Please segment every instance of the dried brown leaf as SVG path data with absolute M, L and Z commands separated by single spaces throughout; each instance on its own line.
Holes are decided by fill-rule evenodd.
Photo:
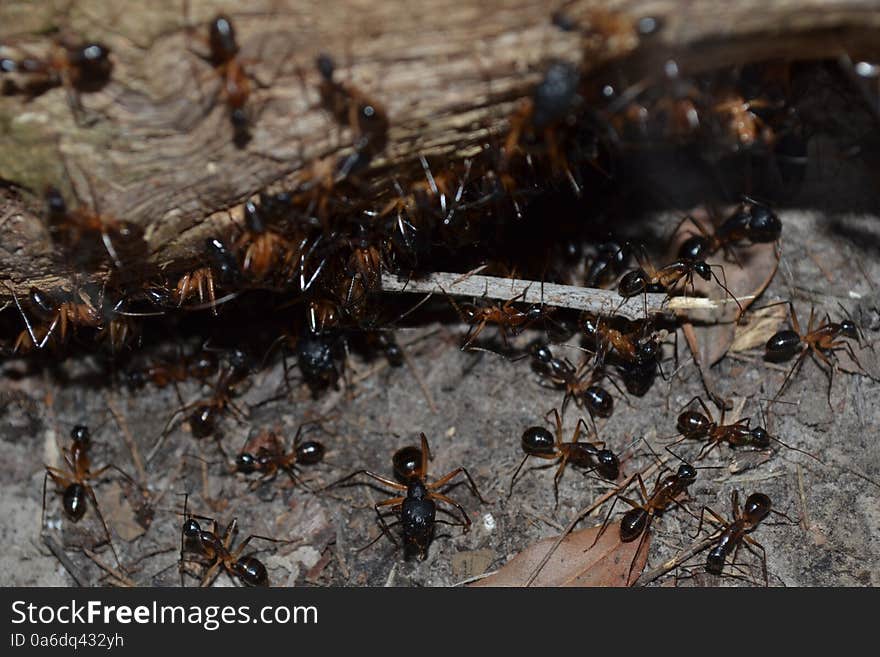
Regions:
M 125 495 L 121 486 L 117 482 L 112 482 L 101 489 L 101 495 L 99 499 L 102 513 L 109 528 L 125 541 L 131 542 L 145 533 L 145 529 L 137 520 L 136 514 Z
M 734 338 L 729 350 L 733 352 L 743 352 L 758 348 L 763 348 L 769 338 L 780 330 L 788 315 L 788 307 L 784 305 L 776 305 L 762 308 L 746 316 L 745 323 L 737 326 Z
M 602 527 L 597 526 L 573 532 L 566 536 L 533 582 L 534 586 L 554 587 L 625 586 L 634 583 L 645 567 L 650 541 L 650 533 L 640 545 L 640 540 L 624 543 L 619 539 L 619 523 L 608 526 L 597 542 L 596 537 Z M 494 574 L 470 586 L 505 586 L 510 587 L 525 586 L 534 571 L 559 538 L 555 535 L 532 545 L 517 555 Z

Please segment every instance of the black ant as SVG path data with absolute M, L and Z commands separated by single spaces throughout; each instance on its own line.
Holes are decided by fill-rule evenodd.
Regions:
M 578 369 L 567 359 L 555 357 L 549 346 L 537 341 L 529 347 L 529 354 L 532 359 L 532 368 L 556 387 L 565 388 L 565 394 L 562 405 L 563 414 L 570 399 L 574 399 L 577 407 L 586 407 L 592 419 L 596 416 L 604 418 L 610 417 L 613 412 L 613 398 L 609 392 L 596 383 L 603 377 L 601 367 L 594 368 L 589 376 L 584 379 L 584 370 L 588 364 L 588 360 Z
M 860 341 L 859 331 L 854 321 L 846 319 L 841 322 L 832 322 L 827 313 L 825 322 L 814 327 L 815 313 L 812 307 L 806 332 L 802 333 L 793 304 L 789 303 L 792 330 L 785 330 L 777 332 L 767 341 L 765 349 L 767 359 L 773 361 L 786 361 L 797 355 L 797 359 L 787 374 L 774 399 L 778 399 L 797 370 L 801 367 L 807 356 L 811 356 L 819 364 L 824 363 L 829 368 L 826 372 L 828 380 L 828 404 L 831 405 L 831 392 L 835 363 L 832 359 L 838 351 L 845 351 L 861 371 L 872 378 L 864 369 L 857 358 L 851 344 L 844 339 Z
M 738 501 L 738 490 L 733 490 L 731 500 L 733 520 L 729 522 L 709 508 L 704 507 L 700 517 L 700 523 L 695 535 L 699 535 L 706 512 L 723 527 L 714 546 L 707 555 L 706 570 L 713 575 L 721 576 L 727 558 L 732 552 L 734 561 L 741 545 L 752 551 L 756 548 L 760 550 L 765 586 L 769 585 L 766 561 L 766 552 L 763 546 L 748 535 L 771 513 L 780 513 L 772 509 L 772 503 L 769 497 L 762 493 L 752 493 L 746 500 L 741 513 Z
M 750 446 L 759 449 L 764 449 L 770 446 L 771 440 L 779 443 L 785 447 L 807 455 L 821 463 L 818 458 L 808 452 L 786 444 L 770 434 L 763 426 L 750 427 L 751 418 L 742 418 L 732 424 L 724 424 L 725 411 L 722 407 L 720 419 L 716 422 L 710 410 L 702 399 L 697 396 L 690 400 L 685 407 L 697 400 L 705 414 L 691 410 L 684 411 L 678 416 L 677 429 L 683 436 L 682 440 L 707 440 L 696 460 L 702 459 L 717 447 L 726 442 L 732 447 Z
M 436 523 L 444 521 L 436 520 L 436 500 L 454 506 L 460 512 L 463 522 L 464 532 L 468 531 L 471 524 L 470 518 L 462 506 L 447 496 L 436 491 L 448 484 L 456 477 L 463 474 L 472 492 L 481 502 L 486 503 L 466 468 L 459 467 L 430 483 L 427 482 L 427 469 L 430 450 L 425 433 L 420 433 L 421 449 L 410 447 L 398 451 L 394 458 L 395 475 L 401 482 L 364 470 L 359 470 L 330 485 L 335 486 L 358 475 L 363 474 L 394 490 L 404 492 L 406 494 L 378 502 L 374 506 L 383 534 L 397 546 L 397 541 L 390 532 L 390 526 L 402 524 L 404 548 L 416 550 L 423 561 L 427 556 L 427 550 L 433 536 Z M 399 514 L 399 520 L 388 525 L 380 509 L 390 506 L 392 512 Z M 416 460 L 419 456 L 420 460 L 416 468 Z
M 190 357 L 179 356 L 176 360 L 161 360 L 150 363 L 143 367 L 129 369 L 125 374 L 125 379 L 130 388 L 138 388 L 144 385 L 148 380 L 157 387 L 162 388 L 172 384 L 184 382 L 191 379 L 203 381 L 216 373 L 219 365 L 216 355 L 210 351 L 204 349 Z
M 29 56 L 20 58 L 0 57 L 0 74 L 13 74 L 25 76 L 27 84 L 22 88 L 34 97 L 52 87 L 63 86 L 67 92 L 68 100 L 77 117 L 83 108 L 78 94 L 98 91 L 107 85 L 111 77 L 113 68 L 110 49 L 105 45 L 98 42 L 77 42 L 57 40 L 50 55 L 44 58 Z M 13 85 L 4 85 L 4 93 L 18 89 Z
M 619 461 L 616 455 L 605 447 L 605 443 L 578 442 L 582 434 L 590 435 L 590 431 L 582 417 L 578 422 L 570 442 L 563 442 L 562 421 L 557 408 L 546 414 L 554 413 L 556 428 L 555 437 L 549 430 L 540 426 L 533 426 L 526 429 L 521 437 L 521 445 L 525 455 L 513 474 L 510 485 L 509 495 L 511 494 L 517 475 L 530 457 L 555 460 L 559 463 L 554 479 L 554 508 L 558 507 L 558 486 L 567 464 L 597 472 L 606 480 L 613 481 L 619 477 Z
M 272 431 L 263 431 L 248 443 L 247 447 L 238 454 L 235 462 L 236 470 L 245 474 L 260 473 L 261 477 L 257 483 L 261 484 L 272 480 L 276 477 L 279 470 L 285 472 L 293 482 L 307 488 L 296 474 L 297 465 L 314 465 L 320 463 L 323 458 L 325 449 L 322 443 L 312 440 L 301 441 L 303 427 L 301 425 L 295 434 L 292 451 L 285 453 L 277 434 Z
M 305 331 L 296 341 L 297 362 L 304 379 L 314 396 L 331 386 L 337 388 L 341 370 L 344 366 L 346 351 L 342 337 L 333 331 L 321 332 Z
M 178 308 L 183 306 L 184 302 L 194 296 L 198 296 L 200 303 L 204 303 L 206 298 L 213 314 L 217 316 L 217 305 L 216 284 L 221 283 L 231 286 L 237 285 L 241 279 L 241 271 L 234 255 L 223 240 L 216 238 L 206 238 L 205 243 L 206 254 L 210 264 L 199 268 L 185 274 L 179 279 L 172 293 L 172 298 Z
M 58 345 L 66 340 L 69 327 L 81 326 L 92 328 L 100 328 L 103 322 L 102 316 L 89 300 L 81 295 L 70 295 L 63 301 L 58 301 L 47 293 L 33 287 L 29 291 L 29 302 L 34 311 L 46 325 L 42 337 L 38 339 L 30 320 L 24 311 L 14 289 L 7 286 L 12 295 L 16 306 L 27 328 L 18 335 L 13 347 L 12 352 L 27 351 L 32 348 L 43 349 L 54 336 Z
M 114 469 L 130 480 L 129 476 L 113 464 L 108 464 L 94 471 L 91 468 L 91 461 L 88 454 L 91 444 L 91 433 L 85 425 L 76 425 L 70 430 L 71 446 L 64 449 L 63 455 L 67 471 L 46 465 L 43 488 L 43 512 L 42 525 L 45 526 L 46 499 L 46 485 L 49 478 L 62 493 L 64 512 L 76 524 L 84 515 L 90 500 L 100 521 L 110 547 L 118 564 L 119 560 L 103 515 L 100 510 L 92 484 L 99 477 L 109 469 Z
M 349 127 L 354 133 L 355 140 L 353 153 L 337 163 L 336 179 L 343 179 L 367 166 L 374 157 L 383 151 L 388 141 L 389 121 L 385 109 L 352 86 L 334 80 L 335 63 L 329 55 L 322 53 L 317 58 L 316 65 L 322 79 L 319 90 L 323 107 L 342 125 Z
M 587 270 L 585 281 L 587 287 L 599 287 L 609 283 L 621 273 L 629 257 L 630 247 L 628 243 L 620 244 L 614 240 L 602 243 L 597 246 L 597 253 Z
M 244 550 L 252 539 L 258 539 L 279 543 L 288 542 L 268 537 L 252 534 L 247 537 L 233 550 L 232 544 L 237 528 L 237 518 L 233 518 L 225 528 L 222 533 L 218 535 L 219 527 L 215 519 L 203 516 L 191 515 L 187 510 L 188 495 L 184 505 L 184 522 L 181 529 L 180 571 L 183 578 L 184 553 L 195 552 L 206 559 L 208 567 L 201 580 L 201 587 L 209 587 L 221 566 L 229 575 L 247 586 L 268 586 L 269 582 L 267 569 L 263 563 L 252 555 L 241 556 Z M 202 528 L 195 518 L 211 521 L 211 531 Z
M 618 285 L 618 293 L 626 299 L 655 291 L 664 292 L 670 295 L 674 287 L 682 282 L 685 289 L 688 285 L 694 290 L 694 274 L 706 281 L 713 279 L 735 302 L 742 313 L 743 309 L 739 301 L 730 290 L 714 272 L 711 267 L 720 267 L 724 276 L 724 271 L 722 265 L 710 265 L 704 260 L 683 258 L 655 270 L 646 259 L 640 257 L 639 262 L 641 268 L 630 271 L 623 276 Z
M 700 235 L 692 235 L 681 244 L 678 254 L 680 259 L 702 260 L 720 250 L 731 254 L 731 247 L 737 243 L 747 239 L 752 244 L 777 242 L 781 237 L 782 224 L 778 216 L 768 206 L 745 196 L 741 206 L 726 219 L 712 234 L 704 226 L 688 214 L 682 221 L 689 221 L 695 225 L 699 231 Z

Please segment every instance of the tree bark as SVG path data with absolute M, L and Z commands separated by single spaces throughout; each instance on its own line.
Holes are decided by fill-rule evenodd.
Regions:
M 528 97 L 550 59 L 563 59 L 578 65 L 586 73 L 613 59 L 622 61 L 634 79 L 657 79 L 663 62 L 674 57 L 684 73 L 768 58 L 877 57 L 880 2 L 801 0 L 730 2 L 725 0 L 600 2 L 576 0 L 564 9 L 579 28 L 566 33 L 550 23 L 552 7 L 542 0 L 481 1 L 455 0 L 362 2 L 336 0 L 250 3 L 247 12 L 232 12 L 244 61 L 257 80 L 250 102 L 256 118 L 252 142 L 237 149 L 214 70 L 195 53 L 206 53 L 207 22 L 220 10 L 220 2 L 193 2 L 186 17 L 177 2 L 114 3 L 83 0 L 62 15 L 48 3 L 4 2 L 0 8 L 1 42 L 11 49 L 46 50 L 48 27 L 104 42 L 112 48 L 115 66 L 112 82 L 99 92 L 81 95 L 91 122 L 78 124 L 61 87 L 30 100 L 11 95 L 0 102 L 0 277 L 22 294 L 33 284 L 44 289 L 70 285 L 71 273 L 57 256 L 43 217 L 42 192 L 50 183 L 107 215 L 135 223 L 144 228 L 150 259 L 161 267 L 191 258 L 206 237 L 228 229 L 245 198 L 267 187 L 296 189 L 310 179 L 317 162 L 335 161 L 351 151 L 355 135 L 321 107 L 315 57 L 325 51 L 337 62 L 336 79 L 353 86 L 385 108 L 390 122 L 387 144 L 358 176 L 357 189 L 374 190 L 396 178 L 421 177 L 420 156 L 432 161 L 461 159 L 500 144 L 519 101 Z M 659 33 L 640 38 L 633 21 L 648 14 L 661 20 Z

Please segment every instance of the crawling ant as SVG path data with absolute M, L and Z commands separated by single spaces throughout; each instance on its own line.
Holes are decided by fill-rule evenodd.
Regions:
M 136 251 L 136 247 L 143 242 L 143 233 L 141 228 L 134 223 L 105 216 L 96 210 L 81 204 L 71 211 L 59 189 L 49 186 L 45 192 L 46 215 L 52 235 L 58 237 L 68 249 L 79 254 L 82 260 L 88 261 L 93 259 L 93 253 L 87 249 L 82 256 L 81 245 L 84 238 L 95 238 L 99 240 L 117 269 L 123 270 L 123 263 L 118 252 L 122 248 L 127 254 Z
M 451 296 L 447 295 L 451 303 L 463 321 L 467 322 L 470 326 L 463 343 L 461 349 L 466 351 L 482 332 L 488 324 L 496 324 L 499 328 L 504 344 L 508 345 L 508 330 L 515 335 L 525 329 L 529 324 L 539 320 L 545 314 L 542 306 L 532 306 L 527 310 L 523 311 L 514 307 L 514 302 L 525 297 L 527 290 L 523 291 L 502 304 L 488 304 L 480 306 L 466 303 L 458 304 Z
M 578 422 L 570 442 L 563 442 L 562 421 L 557 408 L 547 413 L 548 418 L 551 412 L 555 415 L 556 430 L 555 437 L 549 430 L 540 426 L 533 426 L 526 429 L 521 437 L 521 445 L 525 455 L 513 474 L 511 481 L 509 495 L 511 494 L 517 475 L 530 457 L 555 460 L 559 463 L 554 479 L 554 494 L 555 504 L 554 508 L 558 507 L 558 486 L 567 464 L 596 471 L 606 480 L 613 481 L 619 477 L 619 461 L 616 455 L 605 447 L 605 443 L 578 442 L 581 435 L 591 433 L 582 417 Z
M 785 361 L 797 356 L 796 360 L 773 399 L 778 399 L 796 371 L 800 369 L 807 356 L 811 356 L 821 367 L 822 362 L 830 368 L 826 371 L 828 381 L 828 404 L 831 405 L 831 392 L 835 363 L 834 358 L 837 351 L 845 351 L 861 371 L 870 377 L 861 365 L 851 345 L 846 339 L 859 341 L 860 337 L 858 329 L 854 321 L 846 319 L 841 322 L 832 322 L 827 313 L 825 321 L 814 328 L 815 313 L 812 307 L 806 331 L 802 333 L 793 304 L 789 303 L 792 330 L 785 330 L 777 332 L 766 342 L 765 357 L 772 361 Z
M 681 259 L 702 260 L 722 249 L 727 255 L 736 243 L 746 240 L 753 244 L 777 242 L 780 238 L 782 227 L 779 217 L 767 206 L 745 196 L 741 206 L 725 220 L 712 234 L 702 224 L 689 215 L 681 221 L 689 221 L 696 226 L 700 234 L 692 235 L 681 244 L 678 254 Z
M 105 45 L 98 42 L 67 42 L 60 40 L 55 43 L 50 55 L 43 58 L 28 56 L 20 58 L 0 57 L 0 74 L 16 74 L 24 76 L 27 81 L 24 90 L 35 96 L 52 87 L 63 86 L 67 92 L 69 103 L 78 116 L 82 106 L 78 94 L 98 91 L 108 84 L 111 77 L 113 68 L 110 49 Z M 14 85 L 5 85 L 4 92 L 17 89 Z
M 597 247 L 597 253 L 587 270 L 585 281 L 587 287 L 599 287 L 612 281 L 622 270 L 628 260 L 630 248 L 628 243 L 620 244 L 614 241 L 602 242 Z
M 219 527 L 215 519 L 191 514 L 187 512 L 187 495 L 184 506 L 184 522 L 181 529 L 180 569 L 182 578 L 185 552 L 193 552 L 205 558 L 207 568 L 201 580 L 201 587 L 210 586 L 216 574 L 221 567 L 233 578 L 237 578 L 245 586 L 268 586 L 269 582 L 267 569 L 263 563 L 251 554 L 243 556 L 244 550 L 253 538 L 278 543 L 286 543 L 281 540 L 254 534 L 247 536 L 233 551 L 232 542 L 238 526 L 237 518 L 233 518 L 225 528 L 222 533 L 218 535 Z M 196 518 L 211 521 L 211 531 L 202 528 Z
M 296 474 L 297 465 L 315 465 L 323 459 L 325 450 L 323 444 L 317 441 L 301 439 L 303 427 L 299 426 L 294 438 L 293 448 L 289 453 L 285 452 L 276 433 L 272 431 L 264 431 L 251 441 L 247 447 L 238 454 L 235 463 L 237 471 L 246 474 L 258 472 L 261 476 L 257 484 L 262 484 L 273 480 L 279 471 L 286 472 L 293 482 L 307 488 Z
M 732 424 L 724 424 L 725 411 L 722 407 L 720 419 L 716 422 L 710 410 L 702 399 L 697 396 L 690 400 L 685 408 L 695 401 L 698 401 L 704 413 L 688 410 L 681 413 L 677 420 L 677 429 L 683 436 L 682 440 L 708 440 L 701 449 L 697 460 L 704 458 L 713 449 L 726 442 L 732 447 L 750 446 L 759 449 L 769 448 L 771 440 L 779 443 L 788 448 L 805 454 L 818 461 L 814 455 L 786 444 L 768 433 L 763 426 L 750 427 L 751 418 L 742 418 Z
M 618 284 L 618 292 L 625 300 L 649 292 L 657 291 L 671 293 L 674 287 L 683 281 L 684 289 L 689 285 L 693 290 L 695 274 L 707 282 L 712 279 L 735 301 L 742 314 L 743 308 L 739 301 L 730 290 L 713 271 L 711 267 L 720 267 L 724 276 L 723 266 L 719 265 L 710 265 L 705 260 L 697 259 L 681 258 L 659 269 L 655 269 L 644 259 L 640 259 L 641 267 L 625 274 Z
M 90 500 L 100 521 L 107 539 L 117 563 L 119 559 L 112 541 L 108 527 L 99 507 L 92 483 L 105 472 L 110 469 L 114 469 L 130 480 L 130 477 L 116 466 L 110 463 L 92 472 L 91 461 L 88 454 L 91 446 L 91 433 L 85 425 L 76 425 L 70 430 L 71 445 L 62 452 L 67 469 L 65 470 L 46 465 L 43 488 L 43 526 L 45 526 L 46 494 L 46 484 L 50 478 L 62 494 L 64 511 L 71 521 L 78 522 L 84 515 Z
M 205 303 L 206 296 L 213 314 L 217 316 L 217 299 L 215 285 L 219 283 L 235 286 L 241 279 L 241 272 L 236 259 L 223 240 L 215 237 L 205 239 L 205 249 L 210 265 L 196 269 L 183 275 L 178 281 L 172 293 L 172 298 L 178 308 L 182 307 L 185 301 L 194 296 L 198 297 L 200 303 Z
M 741 513 L 738 501 L 738 491 L 734 490 L 731 496 L 733 520 L 729 522 L 707 507 L 703 507 L 696 535 L 699 535 L 706 512 L 712 516 L 722 527 L 716 543 L 707 555 L 706 570 L 713 575 L 721 576 L 727 558 L 732 552 L 734 561 L 741 545 L 754 552 L 755 547 L 760 550 L 765 586 L 769 584 L 766 561 L 766 552 L 763 546 L 748 535 L 772 512 L 780 513 L 772 509 L 772 503 L 769 497 L 762 493 L 752 493 L 746 500 Z
M 600 355 L 602 360 L 612 353 L 627 363 L 657 362 L 661 358 L 663 333 L 652 330 L 653 324 L 649 321 L 632 322 L 623 318 L 608 318 L 585 311 L 580 316 L 580 327 L 585 339 L 585 350 Z
M 269 225 L 270 221 L 275 220 L 291 207 L 291 197 L 285 193 L 270 195 L 260 193 L 260 204 L 250 200 L 245 203 L 243 212 L 245 228 L 232 245 L 232 249 L 241 255 L 241 272 L 256 281 L 262 281 L 271 275 L 286 281 L 297 271 L 308 250 L 308 237 L 285 236 Z
M 84 297 L 80 295 L 67 297 L 64 301 L 60 301 L 35 287 L 31 288 L 28 295 L 30 304 L 36 314 L 46 324 L 42 338 L 38 339 L 33 327 L 22 307 L 17 295 L 12 288 L 8 287 L 18 310 L 27 328 L 19 334 L 13 346 L 12 352 L 27 351 L 32 348 L 43 349 L 54 336 L 57 343 L 63 343 L 66 339 L 69 326 L 80 326 L 92 328 L 98 328 L 102 325 L 103 319 L 95 307 Z
M 398 524 L 402 525 L 404 547 L 418 552 L 420 559 L 424 560 L 427 556 L 427 550 L 433 536 L 436 523 L 444 521 L 436 519 L 437 507 L 435 501 L 443 502 L 454 507 L 460 512 L 463 522 L 464 532 L 468 531 L 471 525 L 470 518 L 462 506 L 447 496 L 436 491 L 448 484 L 457 476 L 464 475 L 472 492 L 481 502 L 486 503 L 466 468 L 459 467 L 432 482 L 427 482 L 427 469 L 430 450 L 425 433 L 420 433 L 421 448 L 409 447 L 398 450 L 394 457 L 394 470 L 397 481 L 366 470 L 359 470 L 330 485 L 334 486 L 361 474 L 365 475 L 387 487 L 406 494 L 378 502 L 374 506 L 382 531 L 378 538 L 384 535 L 396 545 L 397 541 L 390 532 L 390 527 Z M 382 514 L 381 509 L 390 506 L 392 512 L 399 515 L 399 519 L 389 525 Z
M 344 361 L 344 345 L 341 337 L 334 332 L 317 332 L 307 331 L 296 340 L 297 361 L 304 379 L 314 395 L 331 386 L 338 387 L 338 380 L 340 376 L 340 370 L 345 364 L 337 366 L 337 361 Z
M 384 150 L 388 140 L 389 121 L 385 109 L 377 103 L 352 86 L 334 80 L 335 63 L 329 55 L 322 53 L 317 57 L 316 66 L 322 78 L 319 89 L 322 106 L 342 125 L 349 127 L 354 132 L 355 142 L 353 148 L 354 152 L 337 163 L 336 179 L 343 179 L 367 166 L 372 159 Z
M 613 411 L 613 398 L 607 390 L 596 384 L 602 378 L 601 367 L 594 368 L 589 376 L 584 378 L 583 374 L 588 362 L 584 362 L 581 367 L 575 368 L 568 359 L 555 357 L 549 346 L 536 341 L 529 348 L 529 353 L 532 358 L 532 368 L 556 387 L 562 387 L 566 391 L 562 406 L 563 414 L 569 400 L 573 398 L 578 407 L 586 407 L 592 419 L 596 416 L 604 418 L 610 417 Z
M 157 387 L 162 388 L 172 384 L 184 382 L 191 379 L 203 381 L 216 373 L 219 364 L 215 354 L 203 349 L 193 356 L 189 357 L 180 356 L 175 360 L 161 360 L 150 363 L 143 367 L 129 369 L 126 373 L 126 380 L 129 386 L 133 388 L 142 387 L 148 380 Z

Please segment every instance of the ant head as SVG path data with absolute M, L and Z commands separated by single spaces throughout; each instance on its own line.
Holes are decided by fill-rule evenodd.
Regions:
M 215 409 L 211 404 L 202 403 L 197 406 L 189 418 L 189 422 L 193 436 L 197 438 L 204 438 L 213 434 L 215 427 L 215 418 L 216 416 Z
M 239 49 L 236 41 L 235 30 L 231 20 L 226 14 L 219 14 L 212 20 L 209 33 L 209 39 L 211 51 L 215 64 L 220 64 L 229 60 L 237 54 Z
M 247 474 L 250 474 L 256 471 L 257 465 L 257 460 L 251 453 L 243 452 L 236 457 L 236 467 L 237 471 Z
M 607 479 L 612 480 L 616 480 L 619 475 L 619 461 L 616 455 L 606 449 L 602 449 L 597 452 L 596 457 L 600 474 Z
M 261 233 L 265 231 L 265 225 L 261 213 L 261 208 L 254 201 L 250 200 L 245 203 L 243 212 L 245 223 L 248 229 L 249 230 L 255 233 Z
M 105 84 L 111 76 L 113 65 L 110 59 L 110 49 L 102 44 L 98 43 L 88 43 L 77 48 L 68 50 L 68 61 L 75 67 L 79 69 L 79 74 L 75 84 L 82 90 L 96 90 Z
M 529 346 L 529 352 L 535 360 L 541 363 L 549 363 L 553 358 L 552 352 L 549 346 L 539 341 L 536 341 Z
M 247 113 L 244 108 L 235 108 L 230 111 L 230 121 L 235 129 L 239 131 L 245 130 L 249 125 L 249 121 Z
M 711 279 L 711 268 L 707 262 L 703 260 L 699 260 L 694 263 L 694 271 L 702 278 L 707 281 Z
M 46 206 L 46 210 L 50 220 L 55 220 L 62 219 L 67 213 L 67 207 L 65 199 L 59 190 L 55 187 L 49 186 L 46 190 L 45 196 Z
M 854 321 L 847 319 L 842 321 L 840 325 L 842 334 L 847 337 L 854 340 L 859 340 L 859 334 L 858 329 Z
M 716 575 L 720 575 L 723 569 L 727 555 L 722 546 L 718 545 L 709 552 L 707 556 L 706 570 L 711 574 Z
M 71 431 L 70 436 L 73 442 L 88 446 L 91 437 L 89 429 L 83 425 L 75 425 Z
M 760 493 L 753 493 L 746 499 L 743 509 L 743 515 L 749 518 L 753 522 L 757 522 L 764 519 L 770 512 L 772 508 L 772 503 L 770 499 L 767 495 Z
M 684 463 L 678 467 L 677 476 L 681 479 L 685 481 L 692 482 L 696 480 L 697 474 L 697 469 L 689 463 Z
M 751 429 L 750 434 L 752 438 L 754 445 L 761 448 L 768 447 L 770 443 L 770 438 L 768 433 L 765 428 L 758 426 Z
M 528 321 L 532 322 L 540 320 L 543 315 L 543 311 L 541 306 L 531 306 L 526 312 L 526 317 Z
M 653 335 L 646 340 L 638 343 L 638 360 L 642 362 L 646 362 L 658 359 L 662 348 L 659 336 Z
M 781 234 L 782 225 L 778 216 L 766 205 L 751 200 L 750 211 L 750 216 L 748 224 L 749 234 L 749 239 L 754 242 L 772 242 L 778 240 Z
M 331 56 L 325 53 L 320 53 L 316 59 L 316 66 L 319 72 L 324 79 L 329 82 L 332 82 L 332 80 L 335 68 L 335 64 Z
M 550 64 L 543 78 L 535 89 L 533 96 L 534 109 L 533 122 L 536 128 L 540 130 L 553 124 L 562 121 L 578 101 L 578 88 L 580 80 L 580 74 L 577 67 L 567 62 L 557 61 Z

